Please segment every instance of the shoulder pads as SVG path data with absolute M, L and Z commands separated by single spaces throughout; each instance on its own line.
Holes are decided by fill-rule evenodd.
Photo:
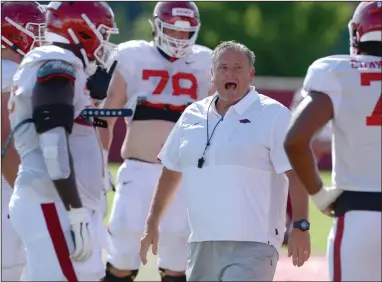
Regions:
M 64 77 L 74 82 L 76 78 L 76 72 L 74 68 L 70 63 L 60 60 L 52 60 L 45 63 L 38 69 L 37 76 L 37 81 L 41 83 L 49 80 L 56 77 Z

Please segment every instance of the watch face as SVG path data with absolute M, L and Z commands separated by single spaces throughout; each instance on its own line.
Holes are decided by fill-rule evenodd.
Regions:
M 303 231 L 309 230 L 310 227 L 310 223 L 306 220 L 302 220 L 298 221 L 295 221 L 293 224 L 293 228 L 297 228 Z
M 305 230 L 309 228 L 309 223 L 306 221 L 302 221 L 301 223 L 301 227 L 304 231 Z

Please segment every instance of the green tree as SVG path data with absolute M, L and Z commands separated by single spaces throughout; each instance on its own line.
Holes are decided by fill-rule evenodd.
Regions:
M 136 20 L 137 16 L 132 13 L 132 11 L 141 11 L 141 2 L 109 2 L 109 4 L 113 10 L 115 15 L 115 19 L 117 26 L 119 30 L 119 34 L 111 37 L 111 41 L 115 43 L 120 43 L 133 38 L 131 32 L 133 26 Z
M 329 55 L 330 50 L 337 44 L 341 31 L 347 28 L 347 23 L 351 17 L 354 5 L 345 2 L 209 2 L 198 2 L 202 24 L 197 43 L 213 48 L 222 41 L 233 40 L 243 43 L 253 50 L 256 55 L 256 73 L 261 75 L 278 76 L 300 76 L 304 75 L 308 66 L 315 60 L 322 56 Z M 151 39 L 151 30 L 147 20 L 151 14 L 155 3 L 146 2 L 142 6 L 143 12 L 133 24 L 131 33 L 135 39 Z

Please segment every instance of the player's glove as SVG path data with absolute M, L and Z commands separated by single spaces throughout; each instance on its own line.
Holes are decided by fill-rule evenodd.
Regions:
M 319 192 L 313 195 L 311 195 L 312 200 L 319 210 L 323 212 L 327 210 L 336 200 L 341 194 L 344 190 L 331 188 L 322 187 Z
M 72 208 L 68 211 L 68 215 L 72 237 L 74 242 L 74 251 L 71 255 L 70 258 L 75 261 L 85 261 L 91 256 L 92 252 L 92 245 L 90 233 L 88 225 L 89 225 L 89 216 L 84 208 L 78 208 L 74 209 Z
M 110 191 L 115 191 L 115 185 L 113 179 L 113 178 L 108 167 L 108 154 L 109 154 L 108 150 L 103 149 L 103 153 L 104 171 L 104 188 L 106 193 Z
M 101 100 L 105 99 L 107 95 L 107 93 L 108 87 L 112 77 L 112 75 L 118 62 L 114 61 L 112 65 L 108 71 L 98 66 L 98 67 L 96 71 L 93 75 L 89 77 L 86 84 L 88 89 L 90 93 L 90 97 L 94 99 Z

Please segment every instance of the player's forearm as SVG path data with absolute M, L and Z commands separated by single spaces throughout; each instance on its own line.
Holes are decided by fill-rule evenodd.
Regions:
M 167 209 L 173 201 L 177 190 L 181 181 L 182 175 L 180 172 L 173 171 L 168 169 L 164 167 L 160 176 L 158 182 L 153 198 L 147 222 L 149 226 L 150 225 L 159 225 L 160 221 Z
M 295 221 L 303 219 L 308 219 L 309 215 L 309 199 L 308 194 L 304 186 L 297 175 L 293 170 L 285 172 L 289 180 L 289 191 L 291 200 L 292 210 L 292 220 Z
M 69 160 L 70 174 L 68 178 L 64 179 L 58 179 L 52 180 L 57 191 L 65 207 L 68 211 L 72 208 L 81 208 L 82 204 L 78 191 L 75 178 L 74 167 L 71 155 L 69 154 Z
M 122 75 L 117 71 L 115 71 L 108 87 L 107 96 L 104 100 L 101 108 L 106 110 L 107 109 L 119 109 L 123 107 L 127 102 L 126 89 L 126 84 L 124 79 Z M 109 150 L 112 142 L 113 136 L 114 125 L 118 118 L 113 117 L 105 118 L 106 122 L 107 120 L 108 127 L 99 129 L 101 143 L 104 150 Z
M 310 195 L 316 194 L 320 190 L 323 185 L 316 163 L 313 153 L 310 147 L 308 142 L 303 144 L 299 143 L 289 144 L 286 140 L 285 146 L 285 150 L 288 157 L 291 165 L 293 169 Z
M 78 192 L 75 180 L 75 176 L 73 168 L 73 166 L 71 166 L 72 171 L 69 177 L 66 179 L 53 180 L 53 182 L 58 193 L 65 206 L 66 210 L 70 211 L 70 208 L 80 208 L 82 207 L 82 203 Z
M 2 159 L 2 173 L 4 177 L 12 188 L 14 187 L 14 184 L 16 180 L 18 169 L 18 167 L 20 163 L 19 157 L 13 145 L 10 145 L 7 149 L 6 153 L 5 154 Z
M 101 144 L 103 150 L 107 150 L 108 151 L 111 145 L 113 138 L 113 133 L 114 127 L 116 120 L 116 118 L 107 118 L 109 119 L 104 119 L 106 120 L 108 125 L 107 128 L 98 128 L 98 131 Z

